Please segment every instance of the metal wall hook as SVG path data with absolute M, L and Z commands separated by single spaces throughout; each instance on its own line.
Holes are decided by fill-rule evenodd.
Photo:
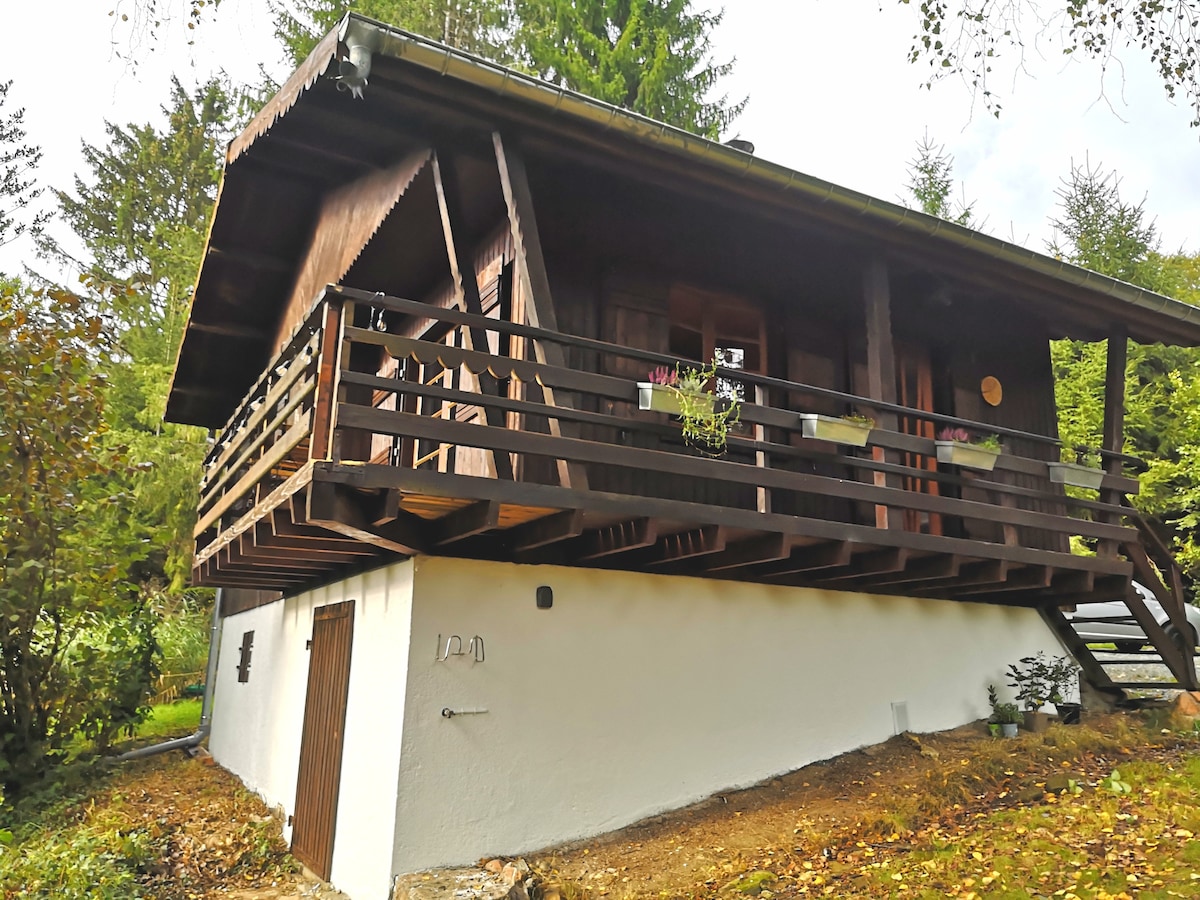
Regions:
M 473 655 L 473 662 L 480 663 L 485 661 L 485 655 L 484 642 L 482 636 L 476 635 L 471 638 L 468 647 L 468 653 Z
M 439 633 L 437 640 L 437 644 L 435 648 L 435 662 L 440 662 L 445 661 L 451 656 L 456 656 L 465 655 L 463 649 L 462 640 L 460 636 L 456 635 L 450 635 L 446 640 L 443 651 L 442 644 L 442 637 Z M 453 653 L 451 650 L 452 646 L 458 647 Z

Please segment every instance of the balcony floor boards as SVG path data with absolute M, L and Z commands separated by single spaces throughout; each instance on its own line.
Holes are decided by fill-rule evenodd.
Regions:
M 351 563 L 338 554 L 308 553 L 301 537 L 344 545 L 346 535 L 308 519 L 307 493 L 315 485 L 338 492 L 348 503 L 373 502 L 393 491 L 393 509 L 413 523 L 424 541 L 414 551 L 492 559 L 656 572 L 786 585 L 1044 607 L 1059 602 L 1055 584 L 1077 588 L 1094 579 L 1097 592 L 1118 593 L 1129 583 L 1132 566 L 1124 560 L 1086 557 L 1024 547 L 648 497 L 636 497 L 387 466 L 315 462 L 299 470 L 198 553 L 194 579 L 201 584 L 267 587 L 293 592 L 402 557 L 366 542 Z M 254 547 L 253 534 L 295 535 L 253 562 L 239 551 Z M 276 559 L 293 553 L 295 561 Z M 466 519 L 479 521 L 465 529 Z

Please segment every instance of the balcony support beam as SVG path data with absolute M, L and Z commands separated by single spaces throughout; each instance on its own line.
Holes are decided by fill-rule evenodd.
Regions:
M 882 258 L 873 257 L 864 265 L 863 290 L 867 348 L 867 374 L 869 398 L 891 404 L 897 403 L 896 363 L 891 320 L 889 274 L 887 264 Z M 901 509 L 879 505 L 876 509 L 876 527 L 895 529 L 903 528 L 903 513 Z M 876 424 L 880 429 L 893 432 L 897 430 L 898 421 L 895 413 L 879 408 L 876 412 Z M 902 486 L 899 476 L 876 472 L 873 479 L 877 485 L 898 488 Z M 899 463 L 895 453 L 878 448 L 874 452 L 886 463 Z
M 401 511 L 401 515 L 385 526 L 376 526 L 371 515 L 364 510 L 361 501 L 344 487 L 329 482 L 315 482 L 309 486 L 307 519 L 346 536 L 400 554 L 408 556 L 427 551 L 428 524 L 417 516 Z
M 1125 387 L 1128 353 L 1128 335 L 1126 326 L 1122 323 L 1113 323 L 1107 342 L 1104 413 L 1102 431 L 1102 449 L 1108 453 L 1104 460 L 1104 470 L 1111 475 L 1122 475 L 1122 462 L 1119 456 L 1124 450 Z M 1105 540 L 1097 544 L 1097 554 L 1107 558 L 1119 556 L 1120 546 L 1117 542 Z M 1120 504 L 1124 499 L 1122 494 L 1109 489 L 1101 490 L 1100 499 L 1103 503 Z M 1106 515 L 1101 517 L 1103 521 L 1117 522 L 1119 517 Z
M 524 158 L 514 142 L 495 131 L 493 141 L 502 190 L 507 210 L 516 259 L 516 269 L 525 306 L 525 316 L 531 326 L 553 332 L 559 331 Z M 588 486 L 585 466 L 558 458 L 556 462 L 561 486 L 577 490 L 587 490 Z M 566 369 L 565 355 L 561 346 L 551 341 L 533 340 L 537 362 Z M 578 430 L 573 424 L 549 418 L 548 422 L 551 435 L 577 436 Z M 548 406 L 562 405 L 550 388 L 542 386 L 542 392 Z
M 592 560 L 653 546 L 658 539 L 656 522 L 649 518 L 640 518 L 611 525 L 586 534 L 583 538 L 584 550 L 575 558 L 580 561 Z
M 510 546 L 514 554 L 518 555 L 549 546 L 553 544 L 579 537 L 584 531 L 582 511 L 578 510 L 567 510 L 517 526 L 511 532 Z
M 473 536 L 485 533 L 496 528 L 499 522 L 500 504 L 494 501 L 478 501 L 453 512 L 430 524 L 430 530 L 433 535 L 432 542 L 440 547 L 446 546 Z
M 448 153 L 437 151 L 433 158 L 433 174 L 452 281 L 467 313 L 482 316 L 483 312 L 477 273 L 471 249 L 465 238 L 465 215 L 462 199 L 459 161 Z M 512 460 L 507 454 L 491 450 L 492 469 L 498 479 L 513 480 Z M 492 396 L 507 396 L 504 387 L 490 371 L 482 371 L 478 376 L 480 392 Z M 467 332 L 472 348 L 490 354 L 487 330 L 480 327 L 468 327 Z M 488 424 L 495 427 L 506 427 L 506 413 L 492 406 L 485 406 L 484 411 Z

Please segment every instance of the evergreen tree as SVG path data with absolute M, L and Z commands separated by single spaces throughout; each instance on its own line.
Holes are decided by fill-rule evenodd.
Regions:
M 973 203 L 959 202 L 955 210 L 950 201 L 953 184 L 953 156 L 945 152 L 944 145 L 938 145 L 926 134 L 917 145 L 917 155 L 909 164 L 908 170 L 909 176 L 908 191 L 917 202 L 917 208 L 926 213 L 966 227 L 973 226 Z
M 734 62 L 717 63 L 711 58 L 711 34 L 722 20 L 723 12 L 696 12 L 688 0 L 515 0 L 517 55 L 534 73 L 549 81 L 713 139 L 719 137 L 744 109 L 746 101 L 730 102 L 727 96 L 713 97 L 720 80 L 732 71 Z
M 347 12 L 354 12 L 433 39 L 458 49 L 499 62 L 510 60 L 504 38 L 509 21 L 509 6 L 507 0 L 285 0 L 271 0 L 270 6 L 276 21 L 276 34 L 291 62 L 296 66 L 306 58 L 321 38 L 336 25 Z
M 335 0 L 272 0 L 277 34 L 289 58 L 296 64 L 306 57 L 318 41 L 348 9 L 495 61 L 515 65 L 554 83 L 712 138 L 718 137 L 742 111 L 746 101 L 731 103 L 726 96 L 712 97 L 720 80 L 732 71 L 733 62 L 717 63 L 712 60 L 710 34 L 720 23 L 723 13 L 695 12 L 689 0 L 353 0 L 348 4 Z
M 134 499 L 131 518 L 139 530 L 145 561 L 136 572 L 142 582 L 165 582 L 174 593 L 182 589 L 190 570 L 197 487 L 206 434 L 200 429 L 162 423 L 166 395 L 215 198 L 231 106 L 229 97 L 215 79 L 189 94 L 175 81 L 162 125 L 107 125 L 108 143 L 103 147 L 84 145 L 88 175 L 76 178 L 74 193 L 57 192 L 62 215 L 85 247 L 85 259 L 74 261 L 82 271 L 93 302 L 111 321 L 118 350 L 110 360 L 106 389 L 106 444 L 122 447 L 137 471 L 126 488 Z M 50 246 L 49 251 L 65 258 L 62 247 Z
M 1143 511 L 1159 520 L 1167 530 L 1174 528 L 1181 561 L 1191 575 L 1200 571 L 1200 504 L 1200 470 L 1193 465 L 1200 460 L 1200 421 L 1196 414 L 1200 397 L 1194 386 L 1200 382 L 1200 350 L 1130 343 L 1126 373 L 1125 451 L 1143 459 L 1149 468 L 1141 477 L 1141 492 L 1134 500 Z M 1191 302 L 1200 301 L 1200 258 L 1184 254 L 1162 255 L 1155 225 L 1147 221 L 1143 202 L 1133 204 L 1121 199 L 1117 175 L 1086 166 L 1075 167 L 1059 192 L 1060 214 L 1053 221 L 1057 236 L 1047 246 L 1051 253 L 1067 261 L 1133 284 Z M 1102 433 L 1107 344 L 1064 341 L 1052 341 L 1051 354 L 1055 376 L 1060 436 L 1067 447 L 1099 447 Z

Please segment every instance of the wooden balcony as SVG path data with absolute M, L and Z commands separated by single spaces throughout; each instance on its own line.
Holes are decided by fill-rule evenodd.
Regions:
M 1088 498 L 1069 496 L 1050 479 L 1048 461 L 1059 459 L 1056 440 L 734 370 L 719 370 L 747 397 L 725 454 L 717 459 L 686 446 L 674 416 L 638 409 L 638 383 L 655 366 L 675 367 L 671 357 L 429 305 L 341 288 L 328 288 L 292 340 L 246 397 L 208 456 L 201 490 L 194 575 L 196 583 L 293 591 L 401 556 L 419 553 L 624 569 L 825 588 L 1033 605 L 1126 596 L 1134 564 L 1121 555 L 1139 544 L 1121 503 L 1137 482 L 1111 472 Z M 948 425 L 1000 436 L 1006 447 L 989 474 L 936 462 L 933 430 Z M 861 450 L 803 436 L 801 412 L 833 407 L 872 414 L 878 424 Z M 1099 549 L 1095 556 L 1072 555 L 1069 537 L 1080 536 Z

